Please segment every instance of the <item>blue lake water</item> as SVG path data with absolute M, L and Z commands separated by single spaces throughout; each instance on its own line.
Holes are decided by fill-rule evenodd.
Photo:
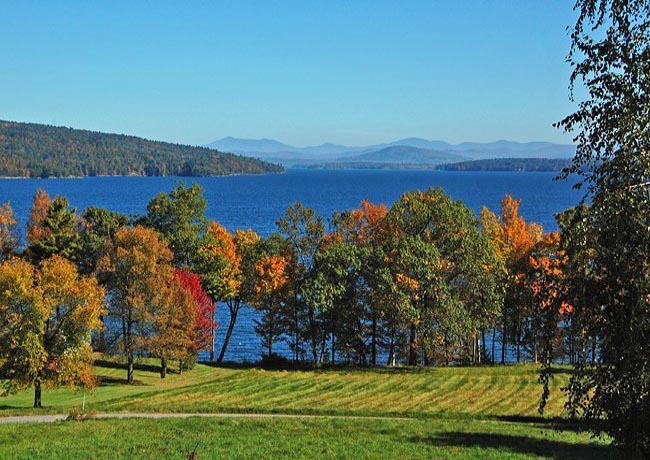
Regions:
M 64 194 L 79 212 L 91 205 L 110 209 L 127 214 L 144 213 L 149 200 L 160 191 L 170 191 L 179 180 L 187 183 L 196 182 L 203 186 L 208 204 L 207 217 L 218 221 L 231 230 L 238 228 L 251 228 L 265 237 L 276 230 L 275 223 L 293 201 L 299 201 L 326 217 L 334 211 L 357 207 L 362 199 L 390 205 L 404 192 L 432 187 L 441 187 L 454 199 L 462 200 L 477 213 L 484 205 L 496 212 L 500 211 L 500 201 L 507 193 L 522 200 L 520 211 L 525 218 L 542 224 L 545 230 L 556 230 L 554 214 L 577 204 L 583 193 L 572 189 L 575 179 L 564 181 L 554 180 L 555 173 L 485 172 L 406 171 L 374 171 L 352 170 L 331 171 L 313 170 L 290 170 L 284 174 L 257 176 L 245 176 L 193 178 L 149 177 L 98 177 L 75 179 L 0 179 L 0 203 L 9 200 L 18 217 L 22 230 L 27 219 L 33 196 L 38 188 L 44 188 L 51 196 Z M 259 359 L 261 351 L 259 340 L 254 332 L 255 311 L 243 308 L 225 359 L 236 361 Z M 227 308 L 219 307 L 216 315 L 221 324 L 227 324 Z M 219 348 L 225 331 L 222 327 L 216 341 Z M 288 352 L 287 346 L 277 345 L 277 352 Z

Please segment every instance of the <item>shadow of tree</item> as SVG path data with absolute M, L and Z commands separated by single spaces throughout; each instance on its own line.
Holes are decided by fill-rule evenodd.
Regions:
M 128 364 L 115 361 L 102 359 L 96 359 L 94 362 L 95 366 L 99 367 L 115 369 L 121 369 L 126 371 Z M 160 366 L 156 365 L 145 364 L 136 362 L 134 365 L 135 370 L 157 373 L 160 373 Z M 174 373 L 173 369 L 168 369 L 168 373 Z
M 486 417 L 487 419 L 491 419 L 508 422 L 532 424 L 549 429 L 578 432 L 582 430 L 588 430 L 591 426 L 585 421 L 568 418 L 554 417 L 528 416 L 516 415 L 509 415 L 501 416 L 496 416 Z
M 512 453 L 531 455 L 541 458 L 550 458 L 562 460 L 577 459 L 615 459 L 614 451 L 611 447 L 597 444 L 574 444 L 562 441 L 523 436 L 499 434 L 458 432 L 446 432 L 435 435 L 423 437 L 419 436 L 410 437 L 410 441 L 416 443 L 424 443 L 440 447 L 453 447 L 495 449 Z
M 375 366 L 367 365 L 358 365 L 346 363 L 334 364 L 327 363 L 315 366 L 310 362 L 299 362 L 295 363 L 290 361 L 282 362 L 265 362 L 259 361 L 253 362 L 247 361 L 243 362 L 225 361 L 220 363 L 207 361 L 200 361 L 199 363 L 208 367 L 229 369 L 246 370 L 252 369 L 279 370 L 293 372 L 302 372 L 306 371 L 321 372 L 338 371 L 342 372 L 369 371 L 380 374 L 413 374 L 430 373 L 442 368 L 405 366 L 392 367 L 379 365 Z
M 128 385 L 128 382 L 126 378 L 121 378 L 106 376 L 99 376 L 99 386 L 103 387 L 108 386 L 117 386 Z M 147 386 L 145 383 L 139 380 L 134 380 L 131 386 Z

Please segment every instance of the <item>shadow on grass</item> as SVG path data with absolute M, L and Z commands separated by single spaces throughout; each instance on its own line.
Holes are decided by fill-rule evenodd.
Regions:
M 399 366 L 393 367 L 381 365 L 372 366 L 370 365 L 357 365 L 345 363 L 339 364 L 323 364 L 316 366 L 308 362 L 269 363 L 260 361 L 254 362 L 224 362 L 220 363 L 207 361 L 201 361 L 200 364 L 210 367 L 227 369 L 246 370 L 258 369 L 269 370 L 296 371 L 294 372 L 312 371 L 316 372 L 335 371 L 346 372 L 363 371 L 372 372 L 380 374 L 417 374 L 421 373 L 432 372 L 436 369 L 443 369 L 436 367 L 419 367 Z
M 552 367 L 549 371 L 550 374 L 555 375 L 573 375 L 573 371 L 571 368 L 563 367 Z
M 106 376 L 100 376 L 99 386 L 103 387 L 110 386 L 120 386 L 129 385 L 126 378 L 121 378 Z M 148 386 L 143 382 L 138 380 L 134 380 L 131 386 Z
M 563 460 L 574 459 L 615 459 L 612 447 L 595 444 L 575 444 L 558 440 L 534 438 L 535 437 L 498 434 L 457 432 L 446 432 L 440 434 L 427 437 L 414 436 L 409 439 L 412 443 L 423 443 L 438 447 L 467 448 L 495 449 L 501 452 L 507 452 L 525 455 L 530 455 L 542 458 L 551 458 Z
M 28 406 L 10 405 L 0 405 L 0 411 L 7 410 L 24 409 L 28 407 Z M 31 406 L 29 407 L 30 409 L 31 407 Z
M 588 431 L 595 427 L 584 420 L 578 420 L 569 418 L 553 417 L 530 416 L 516 415 L 507 415 L 505 416 L 494 416 L 486 417 L 487 419 L 507 422 L 531 424 L 541 428 L 565 431 L 581 432 Z
M 256 369 L 273 370 L 294 371 L 298 372 L 303 371 L 367 371 L 382 374 L 413 374 L 430 373 L 447 369 L 474 369 L 478 370 L 493 369 L 497 374 L 502 371 L 507 374 L 510 369 L 524 366 L 528 367 L 527 372 L 537 374 L 540 370 L 538 365 L 528 364 L 484 365 L 469 365 L 457 364 L 434 366 L 415 366 L 399 365 L 394 367 L 381 364 L 374 365 L 366 364 L 358 364 L 343 362 L 338 364 L 325 363 L 315 366 L 310 362 L 294 362 L 287 359 L 273 361 L 245 361 L 241 362 L 227 361 L 222 362 L 200 361 L 199 363 L 208 367 L 243 370 Z M 564 374 L 571 375 L 573 371 L 566 367 L 553 367 L 550 372 L 556 375 Z
M 127 370 L 127 364 L 120 362 L 111 360 L 101 359 L 96 359 L 94 362 L 95 366 L 100 367 L 106 368 Z M 160 372 L 160 365 L 145 364 L 136 362 L 134 365 L 134 369 L 140 371 L 151 372 L 159 374 Z M 174 373 L 172 369 L 168 369 L 168 373 Z

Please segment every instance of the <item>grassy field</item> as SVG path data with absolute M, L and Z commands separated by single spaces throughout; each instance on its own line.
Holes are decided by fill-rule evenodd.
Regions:
M 202 365 L 182 375 L 172 374 L 162 381 L 153 362 L 142 363 L 136 372 L 136 385 L 125 385 L 125 370 L 114 362 L 99 360 L 95 368 L 102 381 L 94 391 L 86 394 L 86 410 L 101 412 L 222 412 L 373 416 L 409 416 L 412 420 L 305 418 L 208 419 L 202 418 L 152 420 L 98 420 L 0 426 L 0 458 L 32 459 L 185 458 L 198 442 L 199 458 L 356 458 L 447 458 L 451 459 L 500 458 L 612 458 L 612 453 L 602 442 L 568 429 L 559 431 L 536 413 L 541 388 L 537 382 L 538 367 L 526 365 L 501 367 L 414 369 L 267 370 L 256 368 L 218 368 Z M 66 413 L 80 406 L 84 394 L 65 390 L 50 390 L 43 393 L 44 412 L 30 409 L 33 396 L 30 390 L 1 400 L 0 415 L 46 413 Z M 560 416 L 563 401 L 559 389 L 568 381 L 568 371 L 560 368 L 555 376 L 548 416 Z
M 113 459 L 184 459 L 198 445 L 198 459 L 399 459 L 534 459 L 547 458 L 570 459 L 601 459 L 614 458 L 608 448 L 599 443 L 591 442 L 587 436 L 568 432 L 557 432 L 535 424 L 469 420 L 411 420 L 275 419 L 205 419 L 192 418 L 181 420 L 94 420 L 83 422 L 59 422 L 45 426 L 37 424 L 0 426 L 0 458 L 32 460 Z
M 536 417 L 541 388 L 537 381 L 538 367 L 531 365 L 484 367 L 457 367 L 421 369 L 390 368 L 334 370 L 267 370 L 256 368 L 217 368 L 200 365 L 182 375 L 172 374 L 161 380 L 153 361 L 139 366 L 135 373 L 136 385 L 125 385 L 126 371 L 113 362 L 99 360 L 95 369 L 101 380 L 100 386 L 86 394 L 86 409 L 97 411 L 204 412 L 248 412 L 310 414 L 421 416 L 461 415 L 481 418 Z M 81 405 L 83 394 L 64 390 L 44 390 L 43 401 L 45 412 L 63 413 Z M 0 399 L 0 415 L 31 413 L 32 391 Z M 553 391 L 547 410 L 548 416 L 560 416 L 563 403 L 560 388 L 568 382 L 568 371 L 559 369 L 552 383 Z

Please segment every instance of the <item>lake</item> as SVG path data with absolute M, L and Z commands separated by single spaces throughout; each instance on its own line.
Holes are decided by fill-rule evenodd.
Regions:
M 312 207 L 326 218 L 334 211 L 357 207 L 362 199 L 390 205 L 406 191 L 442 187 L 452 198 L 463 201 L 478 214 L 484 205 L 496 212 L 500 211 L 500 200 L 507 194 L 523 199 L 520 211 L 525 218 L 539 223 L 548 231 L 557 229 L 554 214 L 577 204 L 583 193 L 573 189 L 576 179 L 565 181 L 554 180 L 556 173 L 507 172 L 386 171 L 363 170 L 290 170 L 284 174 L 257 176 L 241 176 L 197 178 L 149 177 L 94 177 L 75 179 L 0 179 L 0 203 L 10 200 L 23 232 L 33 197 L 38 188 L 43 188 L 51 195 L 65 195 L 77 210 L 81 211 L 91 205 L 106 208 L 127 214 L 144 213 L 149 200 L 160 191 L 170 191 L 179 180 L 188 183 L 196 182 L 203 186 L 208 203 L 207 216 L 231 230 L 251 228 L 265 237 L 276 230 L 275 223 L 293 201 L 301 201 L 306 207 Z M 254 332 L 255 311 L 243 307 L 226 355 L 228 361 L 258 360 L 262 351 L 259 341 Z M 217 308 L 217 318 L 222 325 L 227 324 L 228 314 L 225 306 Z M 219 348 L 226 327 L 220 330 L 216 340 Z M 289 348 L 279 344 L 276 352 L 287 353 Z

